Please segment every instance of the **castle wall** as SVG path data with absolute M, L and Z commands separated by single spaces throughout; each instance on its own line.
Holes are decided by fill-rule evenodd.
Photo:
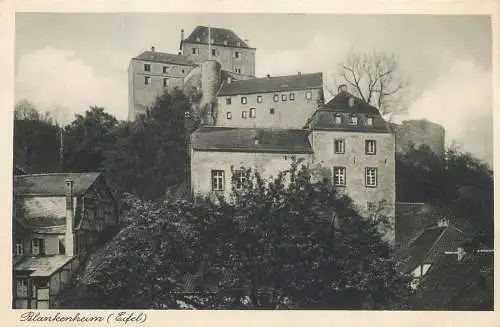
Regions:
M 445 152 L 445 130 L 443 126 L 426 120 L 410 120 L 406 121 L 403 121 L 402 124 L 391 124 L 391 127 L 396 137 L 396 152 L 406 152 L 410 149 L 412 145 L 418 147 L 421 145 L 426 145 L 438 155 L 443 156 Z
M 288 128 L 303 128 L 307 121 L 318 107 L 318 102 L 323 102 L 323 97 L 322 88 L 307 90 L 299 90 L 287 92 L 259 93 L 255 94 L 226 96 L 219 96 L 217 100 L 218 115 L 217 119 L 216 126 L 227 127 L 239 127 L 246 128 L 257 127 Z M 250 117 L 250 108 L 255 108 L 255 117 Z M 242 104 L 241 97 L 246 97 L 248 103 Z M 306 93 L 311 91 L 311 99 L 306 99 Z M 290 93 L 294 93 L 295 100 L 290 100 Z M 260 104 L 257 99 L 259 95 L 263 98 Z M 274 95 L 278 95 L 278 101 L 274 102 Z M 286 95 L 286 101 L 282 101 L 282 95 Z M 244 110 L 247 118 L 243 118 L 242 113 Z M 227 98 L 230 98 L 230 104 L 227 104 Z M 228 119 L 228 113 L 230 113 L 230 119 Z M 274 109 L 274 114 L 271 110 Z
M 223 70 L 234 72 L 245 75 L 255 76 L 255 49 L 245 48 L 240 48 L 218 45 L 211 45 L 210 49 L 215 50 L 216 54 L 214 57 L 209 51 L 208 44 L 194 43 L 184 41 L 182 47 L 183 55 L 197 64 L 200 64 L 208 60 L 215 60 L 219 62 Z

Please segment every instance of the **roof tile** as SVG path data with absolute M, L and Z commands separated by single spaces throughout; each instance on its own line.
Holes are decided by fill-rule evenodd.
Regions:
M 89 173 L 61 173 L 39 174 L 19 175 L 14 177 L 14 192 L 16 196 L 62 196 L 66 194 L 66 189 L 65 180 L 70 177 L 73 181 L 73 194 L 78 195 L 83 194 L 96 180 L 101 174 L 100 172 L 91 172 Z
M 250 48 L 247 43 L 240 38 L 236 33 L 231 30 L 227 29 L 214 27 L 210 27 L 210 38 L 214 41 L 210 44 L 235 47 L 246 48 Z M 200 43 L 208 44 L 208 26 L 197 26 L 191 33 L 183 42 Z
M 171 54 L 155 51 L 145 51 L 133 59 L 154 62 L 165 63 L 179 65 L 193 66 L 195 64 L 189 60 L 186 56 L 178 54 Z

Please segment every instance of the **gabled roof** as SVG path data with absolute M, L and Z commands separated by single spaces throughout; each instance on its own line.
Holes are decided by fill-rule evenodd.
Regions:
M 283 92 L 298 90 L 317 89 L 323 87 L 323 82 L 322 73 L 313 73 L 309 74 L 300 74 L 284 76 L 257 78 L 245 80 L 233 81 L 229 84 L 225 80 L 217 96 L 253 94 L 260 93 Z
M 307 154 L 314 152 L 309 142 L 307 131 L 303 130 L 289 129 L 240 128 L 216 127 L 202 127 L 193 133 L 191 137 L 191 142 L 193 150 L 204 151 L 252 152 L 296 153 Z
M 439 214 L 433 206 L 427 203 L 411 202 L 396 202 L 395 207 L 395 237 L 397 246 L 402 248 L 407 246 L 408 242 L 420 233 L 426 228 L 437 222 L 439 218 Z
M 398 270 L 403 273 L 408 273 L 419 265 L 426 263 L 432 264 L 436 259 L 443 255 L 445 251 L 456 251 L 458 247 L 461 247 L 471 236 L 465 233 L 459 229 L 451 225 L 446 226 L 435 226 L 427 228 L 423 232 L 410 242 L 409 247 L 400 251 L 397 255 L 400 266 Z
M 194 63 L 187 58 L 186 56 L 178 54 L 171 54 L 155 51 L 145 51 L 133 59 L 153 62 L 164 63 L 179 65 L 194 66 Z
M 231 30 L 222 28 L 210 27 L 210 38 L 214 41 L 210 44 L 224 46 L 236 47 L 243 48 L 250 48 L 247 43 L 240 38 L 236 33 Z M 198 43 L 208 44 L 208 26 L 197 26 L 191 33 L 183 42 Z
M 74 259 L 74 257 L 63 255 L 53 255 L 50 256 L 25 257 L 15 265 L 14 270 L 17 271 L 31 271 L 30 276 L 41 277 L 49 277 L 61 268 Z
M 88 189 L 97 179 L 103 173 L 97 172 L 92 172 L 90 173 L 60 173 L 38 174 L 31 174 L 14 176 L 14 184 L 13 188 L 15 196 L 64 196 L 66 193 L 65 179 L 69 178 L 73 180 L 73 195 L 80 195 L 85 193 Z

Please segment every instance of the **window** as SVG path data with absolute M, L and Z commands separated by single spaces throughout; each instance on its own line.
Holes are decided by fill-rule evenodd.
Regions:
M 167 68 L 167 66 L 163 66 L 163 73 L 167 73 L 168 66 Z
M 247 111 L 242 111 L 242 115 L 241 115 L 243 119 L 245 119 L 249 116 L 248 115 Z
M 258 103 L 262 103 L 262 100 L 263 102 L 262 96 L 257 96 L 257 101 Z
M 193 54 L 196 54 L 197 52 L 197 48 L 193 48 L 192 51 Z
M 275 111 L 275 109 L 274 108 L 270 108 L 269 110 L 271 115 L 274 115 Z
M 211 171 L 212 185 L 212 190 L 215 191 L 220 191 L 224 190 L 224 171 L 220 170 L 213 170 Z
M 247 97 L 241 97 L 241 102 L 242 104 L 246 104 L 247 102 Z
M 212 56 L 216 56 L 216 49 L 212 49 L 211 52 Z
M 240 58 L 240 53 L 237 51 L 235 51 L 234 56 L 235 54 L 235 58 Z
M 224 40 L 224 45 L 227 45 L 228 43 L 228 41 L 226 40 Z
M 226 97 L 226 105 L 231 105 L 231 97 Z
M 369 155 L 373 155 L 376 154 L 376 141 L 374 140 L 366 140 L 365 143 L 365 153 Z
M 15 254 L 18 255 L 23 255 L 24 253 L 24 249 L 23 242 L 20 240 L 16 240 L 15 247 Z
M 59 240 L 59 254 L 65 254 L 66 250 L 65 252 L 65 246 L 63 240 Z
M 279 102 L 279 95 L 278 94 L 274 94 L 273 97 L 273 101 L 275 102 Z
M 231 112 L 227 112 L 226 114 L 226 118 L 229 120 L 233 119 L 232 118 L 232 113 Z
M 246 179 L 245 178 L 244 171 L 240 170 L 238 170 L 234 172 L 233 177 L 233 184 L 236 189 L 239 190 L 243 189 L 243 187 L 245 184 Z
M 241 68 L 239 68 L 235 67 L 235 73 L 241 74 Z
M 163 87 L 169 87 L 169 79 L 167 78 L 163 78 Z
M 305 94 L 306 99 L 310 100 L 311 98 L 312 100 L 312 93 L 311 91 L 307 91 Z
M 337 153 L 345 153 L 345 141 L 342 139 L 336 139 L 334 142 L 334 152 Z
M 149 76 L 145 76 L 144 78 L 144 82 L 146 85 L 151 84 L 151 78 Z
M 251 108 L 249 114 L 250 118 L 255 118 L 256 116 L 256 108 Z
M 346 168 L 344 167 L 334 167 L 333 171 L 334 183 L 335 186 L 345 186 L 346 184 Z
M 185 73 L 185 70 L 183 69 L 180 71 L 183 73 Z
M 358 117 L 355 115 L 351 115 L 350 118 L 350 122 L 349 120 L 350 125 L 357 125 L 358 123 Z
M 286 94 L 282 94 L 281 97 L 282 101 L 287 101 L 287 95 Z
M 367 117 L 366 119 L 366 123 L 368 126 L 372 126 L 373 124 L 373 117 Z
M 237 48 L 238 47 L 240 47 L 240 43 L 238 40 L 236 43 Z
M 295 94 L 294 93 L 290 93 L 289 97 L 290 101 L 294 101 L 295 99 Z
M 42 278 L 38 280 L 37 283 L 36 282 L 38 288 L 48 288 L 49 286 L 49 280 L 46 278 Z
M 338 114 L 336 115 L 335 116 L 335 124 L 342 124 L 342 116 Z
M 376 187 L 377 185 L 377 168 L 366 168 L 365 171 L 365 185 L 368 187 Z
M 144 64 L 144 71 L 145 71 L 149 72 L 151 69 L 151 68 L 150 64 Z
M 20 298 L 24 298 L 28 297 L 28 286 L 27 279 L 16 279 L 16 297 Z
M 376 211 L 376 204 L 373 202 L 367 202 L 367 209 L 369 212 L 373 212 Z
M 33 239 L 31 243 L 32 247 L 32 255 L 36 256 L 45 254 L 44 241 L 43 239 Z

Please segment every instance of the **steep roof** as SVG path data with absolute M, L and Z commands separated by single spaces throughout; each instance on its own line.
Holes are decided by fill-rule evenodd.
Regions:
M 16 264 L 14 269 L 17 271 L 31 271 L 30 276 L 45 277 L 49 277 L 58 270 L 65 265 L 75 258 L 64 255 L 53 255 L 51 256 L 25 257 L 20 261 Z
M 427 228 L 419 235 L 415 239 L 411 241 L 409 247 L 398 252 L 397 255 L 400 265 L 399 270 L 403 273 L 409 272 L 421 264 L 426 263 L 432 263 L 438 258 L 443 255 L 445 251 L 454 251 L 470 238 L 470 236 L 452 225 L 447 226 L 435 226 Z
M 166 63 L 170 64 L 183 65 L 192 66 L 195 64 L 186 57 L 186 56 L 178 54 L 172 54 L 155 51 L 145 51 L 133 59 L 153 62 Z
M 427 203 L 409 202 L 396 202 L 395 207 L 395 233 L 396 243 L 398 247 L 406 247 L 409 241 L 420 233 L 426 228 L 437 222 L 439 218 L 437 210 L 431 205 Z
M 210 44 L 225 46 L 237 47 L 242 48 L 250 48 L 247 43 L 240 38 L 236 33 L 231 30 L 227 29 L 214 27 L 210 27 L 210 38 L 214 41 Z M 208 44 L 208 26 L 197 26 L 191 33 L 183 42 L 198 43 Z
M 310 74 L 300 74 L 284 76 L 257 78 L 245 80 L 233 81 L 228 84 L 225 80 L 217 96 L 263 93 L 282 92 L 297 90 L 315 89 L 323 87 L 323 82 L 322 73 L 312 73 Z
M 313 152 L 308 139 L 307 131 L 303 130 L 285 129 L 244 128 L 212 127 L 202 127 L 193 133 L 191 137 L 192 150 L 207 151 L 251 152 L 297 153 L 308 154 Z
M 340 92 L 331 100 L 327 103 L 321 106 L 312 116 L 306 124 L 308 128 L 318 130 L 330 130 L 351 131 L 374 132 L 391 133 L 390 126 L 383 118 L 377 108 L 370 105 L 358 98 L 347 92 Z M 359 122 L 354 125 L 349 124 L 350 117 L 355 114 Z M 338 116 L 342 117 L 341 123 L 337 123 L 335 118 Z M 372 125 L 367 125 L 368 117 L 373 119 Z
M 81 195 L 94 183 L 101 174 L 100 172 L 91 172 L 89 173 L 59 173 L 37 174 L 19 175 L 14 177 L 14 184 L 13 188 L 16 196 L 62 196 L 66 194 L 65 180 L 69 178 L 73 180 L 73 195 Z

